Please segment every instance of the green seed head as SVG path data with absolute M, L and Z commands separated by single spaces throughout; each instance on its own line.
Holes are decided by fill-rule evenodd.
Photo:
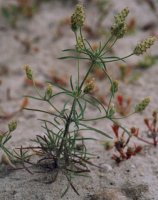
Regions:
M 84 25 L 85 17 L 85 13 L 83 5 L 79 4 L 77 4 L 75 10 L 76 11 L 72 14 L 71 19 L 71 27 L 72 31 L 75 31 L 73 32 L 77 31 L 78 28 L 83 26 Z
M 115 82 L 114 80 L 111 86 L 111 93 L 113 93 L 113 94 L 117 92 L 118 90 L 119 83 L 116 79 Z
M 145 40 L 138 44 L 137 45 L 135 48 L 133 53 L 136 55 L 140 55 L 147 51 L 147 49 L 149 49 L 154 43 L 156 41 L 156 37 L 150 37 L 146 39 Z
M 25 65 L 24 67 L 26 75 L 29 80 L 33 80 L 33 75 L 32 70 L 29 65 Z
M 85 93 L 90 93 L 94 91 L 95 87 L 95 79 L 93 78 L 89 80 L 88 80 L 85 87 L 83 91 Z
M 45 99 L 48 100 L 52 97 L 53 89 L 52 91 L 52 86 L 53 85 L 49 84 L 48 85 L 45 92 Z
M 80 37 L 78 37 L 77 39 L 76 50 L 78 51 L 82 51 L 80 50 L 84 49 L 84 42 L 82 38 Z
M 8 125 L 9 131 L 12 132 L 17 128 L 17 121 L 11 121 Z
M 127 26 L 125 22 L 125 20 L 129 12 L 129 10 L 130 9 L 126 8 L 124 9 L 119 13 L 115 16 L 115 21 L 112 27 L 111 28 L 111 34 L 117 37 L 118 38 L 122 38 L 125 34 L 127 31 Z
M 145 99 L 141 101 L 137 106 L 136 104 L 135 111 L 136 112 L 140 112 L 144 111 L 150 102 L 150 98 L 148 97 L 145 98 Z
M 129 10 L 127 7 L 125 8 L 119 13 L 115 16 L 115 23 L 117 24 L 124 23 L 127 16 L 129 12 Z
M 127 25 L 124 23 L 126 22 L 122 22 L 117 24 L 116 22 L 111 28 L 111 34 L 118 38 L 122 38 L 125 34 L 127 31 Z

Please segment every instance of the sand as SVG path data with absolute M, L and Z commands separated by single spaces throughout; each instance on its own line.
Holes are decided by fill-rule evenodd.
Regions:
M 67 24 L 61 26 L 60 24 L 65 18 L 69 19 L 74 7 L 71 2 L 67 3 L 53 0 L 47 3 L 43 3 L 35 14 L 31 20 L 22 19 L 18 20 L 16 29 L 11 28 L 6 22 L 4 18 L 0 20 L 0 78 L 1 82 L 0 89 L 0 109 L 8 114 L 17 111 L 25 95 L 30 95 L 35 94 L 31 86 L 26 85 L 23 67 L 26 63 L 33 67 L 37 80 L 44 85 L 46 81 L 50 81 L 50 73 L 57 74 L 65 79 L 73 74 L 75 80 L 76 66 L 75 61 L 64 61 L 56 59 L 62 55 L 61 51 L 66 48 L 71 48 L 75 43 L 74 37 L 72 32 Z M 96 141 L 87 142 L 87 150 L 99 156 L 91 161 L 103 168 L 101 169 L 90 166 L 89 178 L 83 177 L 74 177 L 73 183 L 81 196 L 77 196 L 71 188 L 62 200 L 158 200 L 158 148 L 150 147 L 143 143 L 144 149 L 139 155 L 121 163 L 119 166 L 111 159 L 112 151 L 105 151 L 100 141 L 107 139 L 95 133 L 88 132 L 85 136 L 92 136 L 98 140 Z M 55 183 L 47 184 L 45 182 L 52 179 L 54 173 L 37 173 L 38 169 L 31 167 L 33 174 L 29 174 L 25 169 L 16 170 L 2 164 L 0 166 L 0 200 L 59 200 L 62 192 L 66 186 L 67 182 L 63 174 L 60 173 Z M 129 20 L 133 18 L 136 20 L 136 29 L 134 33 L 129 34 L 118 42 L 114 48 L 115 55 L 125 55 L 131 52 L 137 42 L 152 34 L 158 35 L 158 24 L 157 20 L 158 10 L 158 2 L 155 0 L 156 10 L 152 10 L 148 3 L 150 1 L 136 0 L 131 1 L 111 0 L 110 11 L 103 21 L 102 26 L 107 31 L 110 27 L 113 18 L 113 14 L 128 5 L 130 11 Z M 134 126 L 139 127 L 142 132 L 147 129 L 143 123 L 143 118 L 147 116 L 150 117 L 153 110 L 158 110 L 158 92 L 157 88 L 158 82 L 158 69 L 157 64 L 148 69 L 142 71 L 141 77 L 132 84 L 121 83 L 119 91 L 127 95 L 132 97 L 133 104 L 137 103 L 145 97 L 150 96 L 152 100 L 150 106 L 141 114 L 137 114 L 121 122 L 128 128 Z M 12 149 L 21 145 L 26 146 L 31 144 L 30 139 L 34 138 L 36 134 L 42 134 L 41 123 L 36 119 L 48 117 L 45 114 L 23 111 L 13 117 L 8 119 L 0 119 L 0 130 L 5 131 L 10 120 L 15 119 L 18 121 L 18 127 L 8 145 Z M 87 24 L 92 26 L 93 30 L 97 28 L 95 25 L 98 17 L 98 11 L 96 7 L 96 1 L 85 1 L 85 6 L 87 10 Z M 105 120 L 97 123 L 96 125 L 106 132 L 112 135 L 111 123 Z M 49 106 L 37 101 L 29 100 L 29 107 L 38 108 L 42 106 L 49 110 Z M 131 67 L 144 57 L 140 57 L 134 56 L 126 61 Z M 157 42 L 148 53 L 157 56 L 158 50 Z M 104 89 L 107 82 L 101 81 L 99 84 L 102 95 L 108 88 Z M 61 106 L 65 100 L 63 97 L 55 101 L 57 106 Z M 143 32 L 142 28 L 153 23 L 153 27 Z M 91 107 L 87 109 L 90 117 L 95 111 Z M 112 70 L 118 72 L 117 65 L 111 65 Z M 96 37 L 89 39 L 94 43 L 100 39 Z M 0 1 L 1 5 L 11 1 Z M 83 64 L 82 73 L 84 73 L 85 69 Z M 114 77 L 117 77 L 117 73 L 114 73 Z M 58 89 L 54 88 L 55 92 Z

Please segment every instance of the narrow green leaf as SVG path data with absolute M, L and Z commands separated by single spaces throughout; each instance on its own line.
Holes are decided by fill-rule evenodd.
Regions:
M 104 132 L 93 127 L 83 124 L 80 123 L 79 125 L 83 126 L 89 129 L 89 130 L 93 130 L 92 131 L 100 133 L 100 134 L 112 139 L 113 138 Z
M 51 115 L 58 117 L 62 117 L 56 114 L 52 113 L 42 110 L 38 109 L 24 108 L 24 110 L 27 110 L 32 111 L 45 113 Z
M 70 85 L 73 92 L 74 89 L 72 81 L 72 74 L 70 77 Z
M 57 58 L 60 59 L 74 59 L 87 60 L 91 60 L 89 58 L 76 56 L 65 56 Z
M 84 97 L 82 97 L 80 98 L 86 101 L 86 102 L 97 108 L 100 112 L 101 114 L 101 110 L 98 105 L 95 104 L 89 100 Z

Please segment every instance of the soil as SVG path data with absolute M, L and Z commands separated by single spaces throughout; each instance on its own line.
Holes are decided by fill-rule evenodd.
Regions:
M 73 80 L 76 80 L 76 62 L 72 60 L 63 61 L 56 58 L 64 55 L 61 50 L 74 47 L 75 43 L 74 35 L 69 26 L 69 19 L 73 11 L 75 5 L 75 1 L 60 1 L 52 0 L 47 2 L 42 3 L 31 19 L 20 17 L 17 21 L 16 28 L 12 28 L 4 17 L 1 15 L 0 28 L 0 116 L 0 129 L 3 133 L 7 128 L 7 124 L 15 118 L 18 122 L 18 126 L 7 146 L 13 149 L 17 147 L 31 145 L 30 139 L 34 139 L 36 134 L 43 134 L 43 130 L 40 123 L 39 118 L 47 118 L 46 114 L 27 111 L 25 110 L 18 112 L 25 95 L 36 95 L 31 85 L 26 81 L 23 66 L 28 63 L 33 70 L 41 92 L 45 89 L 46 82 L 56 78 L 61 79 L 64 86 L 68 84 L 70 75 L 73 75 Z M 106 151 L 101 143 L 107 138 L 92 132 L 82 133 L 82 135 L 91 136 L 97 139 L 97 141 L 91 141 L 86 143 L 88 151 L 97 155 L 91 162 L 101 167 L 88 166 L 90 170 L 89 177 L 74 177 L 73 183 L 81 196 L 76 195 L 71 188 L 62 199 L 65 200 L 158 200 L 158 149 L 135 140 L 135 143 L 139 143 L 144 146 L 142 152 L 138 155 L 117 165 L 112 159 L 113 151 Z M 95 46 L 98 41 L 103 40 L 107 37 L 104 33 L 110 30 L 114 14 L 125 7 L 129 7 L 130 13 L 128 19 L 129 24 L 132 19 L 134 24 L 134 29 L 122 39 L 117 42 L 113 49 L 114 54 L 120 56 L 128 55 L 139 41 L 151 35 L 157 36 L 158 32 L 158 1 L 154 0 L 135 0 L 131 1 L 111 0 L 108 8 L 108 12 L 101 24 L 102 29 L 98 29 L 97 20 L 100 14 L 96 5 L 98 0 L 88 0 L 83 2 L 86 8 L 86 26 L 93 28 L 83 33 Z M 46 184 L 52 180 L 54 175 L 54 171 L 47 173 L 33 167 L 30 169 L 34 174 L 30 174 L 24 169 L 14 169 L 1 163 L 0 166 L 0 200 L 60 200 L 63 189 L 67 187 L 67 181 L 63 174 L 60 173 L 55 183 Z M 120 82 L 119 93 L 132 98 L 132 105 L 134 105 L 142 100 L 145 96 L 150 96 L 152 100 L 149 106 L 143 113 L 134 115 L 121 121 L 121 124 L 128 128 L 135 126 L 139 128 L 145 137 L 146 127 L 143 122 L 144 117 L 151 117 L 153 110 L 158 110 L 158 91 L 157 87 L 158 83 L 158 68 L 156 62 L 153 66 L 139 71 L 141 75 L 138 80 L 134 80 L 132 83 Z M 104 120 L 93 124 L 113 136 L 111 126 L 111 122 Z M 42 102 L 36 101 L 30 99 L 28 105 L 31 108 L 42 108 L 51 111 L 50 107 Z M 132 71 L 139 60 L 143 60 L 143 56 L 134 56 L 126 60 L 127 64 Z M 107 66 L 113 78 L 119 78 L 118 62 Z M 106 82 L 96 78 L 100 89 L 98 94 L 105 95 L 109 88 Z M 157 42 L 146 55 L 158 56 L 158 46 Z M 65 101 L 64 96 L 55 100 L 56 106 L 61 107 Z M 81 67 L 81 76 L 82 78 L 87 66 L 83 63 Z M 0 0 L 1 7 L 14 1 Z M 92 116 L 96 111 L 89 107 L 87 116 Z M 54 86 L 54 92 L 59 91 Z

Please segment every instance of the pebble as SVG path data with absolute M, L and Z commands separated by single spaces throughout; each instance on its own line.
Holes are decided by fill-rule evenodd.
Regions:
M 100 165 L 102 169 L 101 168 L 100 172 L 104 173 L 112 171 L 112 169 L 111 165 L 107 164 L 102 164 Z
M 135 165 L 131 165 L 131 167 L 132 169 L 136 169 L 136 166 Z

